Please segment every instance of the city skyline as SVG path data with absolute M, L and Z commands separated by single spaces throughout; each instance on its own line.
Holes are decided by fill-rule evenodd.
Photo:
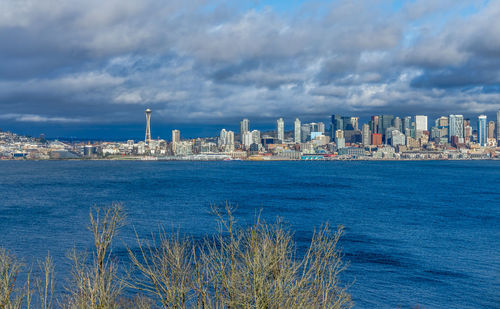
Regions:
M 282 117 L 288 122 L 298 117 L 306 121 L 325 121 L 330 113 L 355 115 L 363 119 L 375 114 L 414 115 L 425 114 L 432 118 L 449 113 L 461 114 L 470 118 L 483 113 L 491 120 L 500 106 L 499 49 L 500 3 L 492 1 L 377 1 L 324 1 L 312 3 L 307 1 L 232 2 L 228 1 L 172 1 L 166 4 L 157 0 L 118 2 L 89 1 L 79 7 L 65 3 L 8 1 L 3 3 L 0 21 L 0 40 L 10 43 L 0 46 L 0 128 L 33 135 L 62 136 L 118 138 L 136 130 L 143 124 L 138 112 L 147 106 L 156 111 L 156 126 L 166 128 L 159 134 L 166 135 L 174 127 L 183 126 L 204 129 L 206 125 L 229 126 L 247 116 L 255 124 L 272 127 L 275 119 Z

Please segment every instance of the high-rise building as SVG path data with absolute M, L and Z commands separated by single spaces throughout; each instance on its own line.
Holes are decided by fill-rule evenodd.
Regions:
M 450 142 L 452 141 L 452 137 L 457 137 L 458 144 L 459 143 L 463 143 L 464 141 L 464 119 L 463 115 L 450 115 L 449 118 L 449 138 Z
M 345 142 L 344 131 L 342 130 L 336 130 L 335 133 L 335 141 L 337 148 L 338 149 L 345 148 Z
M 297 143 L 301 143 L 301 123 L 299 119 L 300 118 L 296 118 L 294 124 L 294 142 Z
M 318 122 L 317 127 L 317 132 L 325 133 L 323 132 L 325 132 L 325 124 L 322 122 Z
M 380 116 L 372 116 L 371 118 L 370 125 L 370 129 L 372 133 L 378 133 L 379 117 Z
M 416 138 L 420 138 L 423 134 L 423 132 L 428 130 L 428 121 L 427 116 L 421 115 L 416 115 L 415 118 L 415 134 Z
M 150 124 L 150 120 L 152 111 L 150 109 L 146 109 L 145 111 L 146 119 L 146 126 L 145 139 L 145 143 L 148 144 L 151 142 L 151 137 Z
M 284 122 L 283 118 L 279 118 L 277 121 L 277 138 L 281 144 L 284 140 Z
M 353 128 L 353 130 L 359 130 L 359 117 L 350 117 L 350 122 Z
M 439 136 L 442 138 L 448 137 L 449 126 L 449 122 L 448 117 L 444 116 L 439 117 L 441 118 L 436 119 L 435 124 L 436 128 L 439 129 Z
M 363 124 L 362 129 L 362 144 L 366 146 L 371 144 L 371 137 L 370 126 L 367 124 Z
M 243 119 L 240 123 L 240 135 L 243 136 L 243 134 L 249 131 L 249 120 L 245 118 L 246 119 Z
M 412 136 L 412 117 L 410 116 L 405 116 L 403 119 L 402 129 L 402 133 L 403 133 L 407 136 L 413 137 Z
M 473 130 L 472 126 L 468 125 L 467 124 L 464 128 L 464 140 L 465 142 L 469 142 L 473 140 Z
M 499 142 L 498 144 L 500 145 L 500 108 L 497 112 L 497 124 L 496 122 L 497 126 L 496 128 L 497 134 L 497 141 Z
M 393 121 L 393 127 L 395 127 L 398 131 L 402 132 L 403 131 L 402 128 L 402 121 L 400 117 L 395 117 Z
M 394 116 L 392 115 L 382 115 L 379 120 L 378 133 L 382 134 L 383 136 L 385 138 L 386 129 L 392 126 L 392 124 Z M 386 143 L 387 141 L 384 139 L 384 140 Z
M 248 132 L 244 132 L 242 136 L 242 143 L 245 149 L 249 149 L 250 146 L 253 142 L 253 137 L 251 132 L 247 131 Z
M 396 129 L 391 132 L 391 146 L 405 145 L 406 143 L 406 136 Z
M 344 127 L 342 117 L 339 115 L 332 115 L 331 118 L 331 137 L 334 138 L 335 136 L 335 132 L 338 130 L 343 130 Z
M 348 116 L 342 116 L 342 122 L 343 126 L 342 130 L 345 131 L 350 130 L 354 130 L 354 127 L 352 121 L 352 117 Z
M 481 146 L 485 146 L 487 142 L 487 116 L 485 115 L 480 115 L 478 118 L 478 142 Z
M 180 141 L 180 131 L 178 130 L 172 130 L 172 142 L 175 143 L 179 143 Z
M 490 121 L 488 122 L 487 137 L 488 139 L 495 138 L 495 123 L 494 121 Z
M 259 130 L 253 130 L 251 131 L 252 137 L 252 144 L 255 144 L 260 145 L 261 141 L 261 134 Z
M 372 140 L 371 144 L 374 145 L 379 146 L 377 145 L 382 145 L 382 134 L 378 133 L 372 133 Z
M 218 142 L 219 146 L 222 146 L 226 144 L 227 132 L 225 129 L 222 129 L 220 132 L 219 138 Z
M 310 138 L 311 131 L 311 127 L 310 124 L 302 124 L 301 127 L 301 143 L 303 143 L 307 142 Z

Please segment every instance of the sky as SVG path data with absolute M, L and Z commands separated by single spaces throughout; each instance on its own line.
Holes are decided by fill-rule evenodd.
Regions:
M 448 0 L 394 1 L 372 0 L 319 1 L 281 0 L 228 1 L 220 0 L 86 0 L 2 0 L 0 7 L 0 129 L 33 135 L 44 133 L 50 137 L 65 137 L 133 139 L 144 138 L 145 108 L 152 109 L 152 135 L 169 138 L 171 129 L 180 128 L 185 137 L 214 135 L 222 128 L 237 129 L 242 118 L 250 118 L 252 128 L 273 128 L 276 118 L 283 117 L 288 128 L 297 116 L 304 121 L 328 121 L 331 114 L 358 116 L 363 119 L 376 114 L 410 115 L 425 114 L 432 118 L 442 115 L 462 114 L 473 119 L 483 113 L 492 119 L 500 106 L 500 1 Z

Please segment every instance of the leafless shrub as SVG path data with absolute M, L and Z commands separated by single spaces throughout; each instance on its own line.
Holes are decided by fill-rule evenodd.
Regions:
M 4 249 L 0 247 L 0 308 L 13 309 L 21 308 L 28 294 L 30 294 L 28 282 L 24 288 L 18 288 L 16 282 L 21 269 L 22 269 L 22 265 L 14 256 L 10 254 Z
M 53 308 L 53 299 L 55 284 L 55 267 L 52 259 L 49 254 L 43 262 L 39 262 L 39 269 L 41 276 L 35 279 L 35 284 L 39 302 L 38 304 L 40 309 L 49 309 Z
M 342 233 L 342 227 L 333 234 L 327 225 L 313 236 L 310 247 L 302 260 L 296 257 L 293 235 L 285 229 L 281 222 L 271 225 L 264 223 L 257 217 L 255 223 L 249 229 L 237 229 L 232 207 L 228 204 L 224 212 L 214 208 L 219 224 L 218 234 L 195 247 L 191 241 L 174 236 L 167 236 L 161 231 L 158 245 L 138 241 L 138 254 L 129 249 L 129 255 L 140 276 L 132 276 L 128 286 L 153 294 L 164 308 L 185 308 L 189 307 L 208 308 L 350 308 L 352 304 L 350 296 L 340 284 L 339 275 L 345 268 L 337 244 Z
M 137 237 L 138 249 L 139 253 L 135 253 L 130 249 L 128 249 L 130 258 L 133 264 L 139 272 L 139 275 L 131 274 L 131 279 L 128 284 L 129 287 L 155 295 L 164 308 L 185 308 L 192 290 L 193 270 L 193 256 L 191 252 L 192 245 L 188 239 L 180 239 L 178 234 L 173 236 L 168 236 L 164 231 L 160 231 L 158 245 L 153 238 L 152 243 L 140 241 Z
M 89 228 L 93 235 L 95 249 L 94 249 L 90 263 L 87 262 L 87 253 L 78 253 L 75 249 L 70 253 L 69 257 L 72 261 L 73 267 L 71 275 L 71 280 L 67 289 L 69 296 L 63 302 L 63 306 L 67 308 L 76 308 L 105 309 L 117 307 L 117 298 L 120 294 L 122 287 L 121 281 L 117 277 L 117 262 L 111 257 L 112 251 L 111 244 L 119 228 L 122 227 L 124 220 L 124 214 L 121 204 L 114 203 L 111 207 L 103 208 L 96 208 L 90 211 L 90 224 Z

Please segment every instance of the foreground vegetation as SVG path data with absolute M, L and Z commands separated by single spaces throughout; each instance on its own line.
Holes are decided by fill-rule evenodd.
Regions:
M 68 255 L 72 263 L 72 270 L 63 284 L 64 292 L 61 297 L 54 299 L 55 282 L 55 266 L 50 255 L 38 264 L 36 271 L 26 267 L 4 249 L 0 249 L 0 308 L 73 308 L 107 309 L 112 308 L 343 308 L 352 308 L 351 297 L 339 281 L 339 275 L 346 268 L 337 245 L 342 233 L 342 227 L 332 232 L 327 225 L 314 234 L 308 249 L 301 258 L 297 257 L 292 235 L 281 222 L 269 225 L 257 218 L 250 228 L 241 228 L 236 226 L 232 208 L 227 205 L 224 211 L 214 208 L 219 225 L 217 234 L 197 243 L 190 239 L 166 233 L 162 230 L 148 241 L 137 239 L 137 248 L 128 248 L 129 268 L 122 268 L 112 254 L 112 243 L 117 233 L 124 223 L 125 216 L 121 204 L 115 204 L 109 207 L 94 208 L 90 213 L 90 229 L 94 242 L 92 253 L 73 251 Z M 28 273 L 25 282 L 19 282 L 18 277 L 22 271 Z

